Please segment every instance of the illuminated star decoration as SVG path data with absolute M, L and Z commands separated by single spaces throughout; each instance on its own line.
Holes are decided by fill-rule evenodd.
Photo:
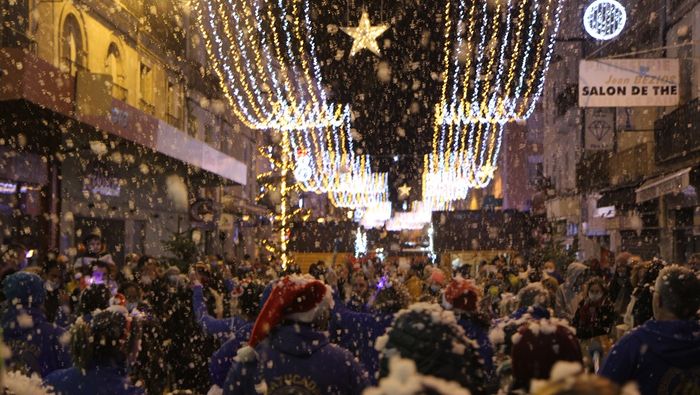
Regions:
M 353 45 L 349 56 L 353 56 L 362 49 L 367 49 L 371 51 L 377 56 L 381 56 L 380 50 L 377 43 L 377 38 L 383 34 L 388 29 L 389 25 L 384 25 L 372 26 L 367 11 L 363 11 L 359 22 L 358 27 L 340 27 L 344 32 L 353 38 Z
M 401 199 L 405 199 L 409 197 L 411 189 L 413 189 L 411 187 L 405 184 L 398 188 L 399 194 L 399 198 Z

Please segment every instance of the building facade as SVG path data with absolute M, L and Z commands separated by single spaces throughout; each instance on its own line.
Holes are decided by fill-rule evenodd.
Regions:
M 700 1 L 664 1 L 642 0 L 627 8 L 627 22 L 620 36 L 608 41 L 596 41 L 583 29 L 583 13 L 588 4 L 567 4 L 544 97 L 545 117 L 544 171 L 550 185 L 547 203 L 549 219 L 559 224 L 559 237 L 569 244 L 575 244 L 584 258 L 599 258 L 602 251 L 628 251 L 648 258 L 658 256 L 670 261 L 684 261 L 693 253 L 699 251 L 700 219 L 697 192 L 700 182 L 698 175 L 700 140 L 700 84 L 700 64 L 697 60 L 700 36 Z M 678 86 L 680 91 L 679 105 L 672 107 L 653 106 L 653 101 L 646 107 L 581 108 L 578 101 L 580 60 L 604 61 L 613 58 L 636 59 L 677 59 L 680 65 Z
M 266 214 L 255 203 L 256 135 L 233 119 L 217 83 L 207 71 L 207 58 L 198 32 L 184 3 L 119 0 L 33 2 L 3 0 L 0 43 L 0 138 L 0 186 L 0 217 L 5 240 L 17 240 L 39 249 L 56 248 L 70 253 L 86 233 L 99 229 L 118 258 L 129 252 L 164 255 L 162 242 L 178 232 L 191 234 L 203 253 L 236 256 L 252 253 L 252 232 L 241 232 L 244 217 Z

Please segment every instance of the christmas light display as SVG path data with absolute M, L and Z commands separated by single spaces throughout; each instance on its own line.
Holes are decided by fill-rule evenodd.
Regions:
M 367 234 L 361 226 L 356 229 L 354 248 L 355 250 L 355 256 L 358 257 L 361 255 L 365 255 L 368 251 L 368 247 Z
M 584 14 L 583 20 L 586 31 L 593 37 L 599 40 L 609 40 L 618 36 L 622 31 L 626 23 L 627 15 L 624 7 L 618 1 L 612 0 L 596 0 L 588 6 Z
M 389 231 L 418 230 L 423 228 L 432 221 L 432 207 L 429 203 L 423 202 L 413 202 L 410 211 L 400 212 L 396 212 L 393 217 L 386 222 L 385 229 Z
M 493 178 L 500 149 L 504 126 L 508 122 L 525 120 L 531 115 L 542 92 L 554 45 L 554 38 L 560 24 L 561 0 L 484 0 L 467 2 L 461 1 L 446 1 L 442 86 L 440 100 L 436 105 L 432 153 L 425 157 L 423 193 L 425 202 L 441 208 L 451 201 L 465 198 L 469 189 L 485 188 Z M 445 182 L 456 184 L 444 189 Z M 437 190 L 434 185 L 444 185 Z
M 309 14 L 309 0 L 251 2 L 244 0 L 202 0 L 193 2 L 195 15 L 211 65 L 220 82 L 221 88 L 235 115 L 247 126 L 253 129 L 288 131 L 342 126 L 349 113 L 345 106 L 329 103 L 322 80 Z
M 353 38 L 353 44 L 350 52 L 350 56 L 354 56 L 358 52 L 363 49 L 368 49 L 376 55 L 379 56 L 381 55 L 377 42 L 377 38 L 381 35 L 388 29 L 388 25 L 384 25 L 372 26 L 367 12 L 363 11 L 357 27 L 341 27 L 341 30 Z

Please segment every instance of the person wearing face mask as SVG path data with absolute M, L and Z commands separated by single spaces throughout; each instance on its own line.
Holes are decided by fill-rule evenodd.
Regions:
M 611 343 L 609 335 L 616 321 L 616 315 L 612 304 L 607 296 L 607 292 L 604 280 L 599 277 L 594 277 L 587 282 L 582 293 L 583 297 L 575 314 L 572 323 L 576 330 L 576 335 L 581 341 L 584 351 L 584 355 L 588 357 L 587 362 L 596 369 L 600 360 L 605 353 L 610 347 Z
M 45 262 L 42 266 L 42 272 L 44 279 L 44 286 L 46 293 L 46 300 L 44 306 L 47 321 L 58 325 L 62 327 L 68 326 L 69 322 L 68 316 L 70 311 L 69 304 L 69 296 L 64 286 L 64 272 L 62 264 L 57 259 L 52 259 Z
M 554 278 L 558 283 L 560 286 L 564 281 L 564 280 L 561 274 L 556 270 L 556 266 L 555 262 L 550 260 L 551 261 L 546 261 L 543 266 L 543 271 L 544 277 L 547 277 Z
M 634 263 L 638 261 L 638 257 L 633 257 L 628 253 L 620 253 L 615 261 L 615 267 L 613 275 L 609 285 L 609 292 L 610 300 L 613 304 L 615 313 L 618 315 L 618 323 L 621 323 L 627 307 L 630 302 L 632 292 L 634 288 L 631 281 L 631 268 Z

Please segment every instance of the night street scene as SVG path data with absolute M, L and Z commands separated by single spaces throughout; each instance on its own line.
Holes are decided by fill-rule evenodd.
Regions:
M 510 395 L 700 395 L 700 0 L 0 0 L 0 395 Z

